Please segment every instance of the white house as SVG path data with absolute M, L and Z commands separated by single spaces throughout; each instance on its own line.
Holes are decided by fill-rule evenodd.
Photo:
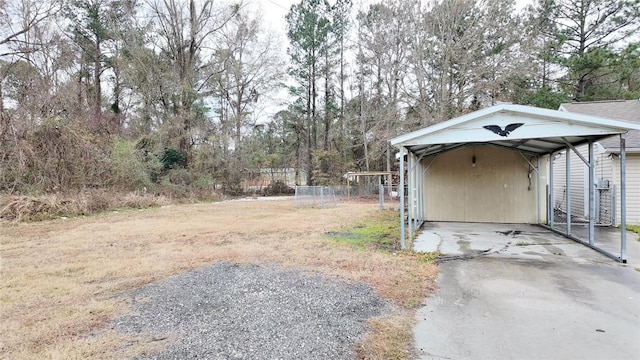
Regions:
M 618 136 L 601 139 L 594 143 L 594 153 L 596 157 L 596 175 L 597 199 L 600 206 L 596 207 L 596 217 L 605 224 L 611 222 L 615 225 L 620 225 L 620 219 L 620 141 Z M 626 135 L 626 164 L 627 212 L 626 219 L 628 224 L 640 224 L 640 130 L 630 130 Z M 610 119 L 619 120 L 640 124 L 640 100 L 622 100 L 618 101 L 605 101 L 561 104 L 560 111 L 587 115 Z M 587 218 L 589 214 L 587 184 L 589 177 L 585 175 L 586 169 L 581 160 L 574 156 L 570 159 L 571 167 L 570 190 L 571 202 L 575 207 L 572 213 Z M 566 180 L 561 169 L 567 165 L 561 161 L 555 161 L 555 167 L 559 176 L 554 178 L 554 193 L 566 195 Z M 557 196 L 556 208 L 563 209 L 562 198 Z M 588 153 L 588 147 L 584 145 L 577 148 L 582 154 Z M 609 198 L 615 200 L 615 207 L 611 206 Z

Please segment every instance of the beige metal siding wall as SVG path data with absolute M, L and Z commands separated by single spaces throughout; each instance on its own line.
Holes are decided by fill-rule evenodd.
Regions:
M 532 189 L 528 191 L 529 181 L 529 166 L 518 152 L 485 145 L 462 148 L 441 154 L 435 160 L 424 176 L 425 188 L 425 205 L 426 219 L 430 221 L 500 222 L 509 223 L 537 223 L 536 173 L 532 171 L 531 178 Z M 424 167 L 430 164 L 433 156 L 423 160 Z M 477 166 L 472 167 L 472 159 L 475 153 Z

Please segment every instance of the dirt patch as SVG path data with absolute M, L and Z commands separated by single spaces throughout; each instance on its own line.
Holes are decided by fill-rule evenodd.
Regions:
M 128 343 L 132 356 L 155 344 L 149 339 L 125 337 L 114 332 L 103 332 L 100 337 L 90 336 L 91 332 L 128 311 L 125 303 L 116 296 L 146 284 L 210 264 L 223 261 L 244 264 L 273 264 L 304 269 L 308 272 L 365 282 L 373 287 L 378 295 L 407 309 L 418 305 L 433 285 L 436 273 L 434 265 L 422 262 L 412 253 L 388 253 L 355 249 L 328 239 L 326 232 L 337 231 L 375 215 L 378 208 L 367 203 L 340 203 L 333 209 L 295 209 L 292 201 L 232 202 L 174 206 L 151 209 L 108 213 L 96 216 L 27 224 L 0 223 L 0 352 L 10 358 L 91 357 L 112 358 L 112 350 Z M 386 320 L 392 324 L 372 326 L 373 334 L 378 329 L 391 328 L 399 321 Z M 376 358 L 375 348 L 360 351 Z M 412 318 L 411 311 L 401 314 L 402 319 Z

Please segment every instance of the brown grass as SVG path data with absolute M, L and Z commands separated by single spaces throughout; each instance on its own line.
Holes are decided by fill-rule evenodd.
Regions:
M 10 196 L 0 196 L 0 219 L 15 221 L 40 221 L 72 216 L 87 215 L 114 209 L 133 208 L 139 209 L 169 204 L 171 200 L 165 196 L 154 195 L 143 192 L 115 192 L 102 189 L 94 189 L 82 191 L 76 194 L 51 194 L 39 196 L 28 196 L 24 195 Z
M 359 343 L 357 352 L 359 359 L 375 359 L 398 360 L 411 358 L 414 354 L 414 350 L 407 347 L 412 341 L 413 311 L 399 311 L 398 314 L 381 318 L 374 319 L 369 322 L 370 326 L 370 331 L 367 338 Z
M 0 222 L 0 353 L 9 358 L 103 358 L 128 357 L 154 345 L 149 339 L 124 337 L 103 327 L 112 319 L 127 312 L 126 303 L 114 296 L 142 285 L 215 262 L 226 261 L 241 263 L 271 263 L 368 283 L 373 286 L 379 295 L 398 304 L 401 310 L 387 318 L 371 321 L 371 341 L 362 341 L 359 352 L 368 358 L 409 358 L 407 336 L 399 340 L 393 336 L 401 329 L 410 329 L 413 313 L 410 309 L 420 304 L 432 287 L 436 272 L 436 267 L 407 252 L 392 253 L 358 250 L 331 240 L 325 234 L 371 217 L 376 211 L 377 205 L 341 203 L 334 209 L 294 209 L 290 201 L 266 202 L 233 202 L 171 206 L 150 209 L 113 212 L 89 217 L 31 223 Z M 385 336 L 391 337 L 384 347 L 405 349 L 398 352 L 375 349 Z M 129 344 L 127 353 L 113 352 Z

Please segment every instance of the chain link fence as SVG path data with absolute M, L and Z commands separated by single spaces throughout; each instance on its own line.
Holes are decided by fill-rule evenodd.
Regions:
M 334 188 L 325 186 L 296 186 L 295 188 L 294 207 L 298 208 L 303 207 L 310 207 L 323 208 L 336 207 L 337 203 L 336 194 Z
M 567 172 L 566 152 L 556 154 L 553 169 L 553 187 L 550 197 L 550 203 L 553 207 L 553 216 L 554 224 L 561 227 L 569 222 L 576 225 L 586 225 L 589 221 L 589 173 L 588 166 L 573 153 L 569 162 L 569 171 Z M 594 198 L 594 212 L 593 216 L 595 225 L 600 226 L 611 226 L 615 224 L 616 218 L 616 187 L 603 177 L 598 177 L 598 167 L 596 167 L 596 178 L 593 185 L 595 189 Z

